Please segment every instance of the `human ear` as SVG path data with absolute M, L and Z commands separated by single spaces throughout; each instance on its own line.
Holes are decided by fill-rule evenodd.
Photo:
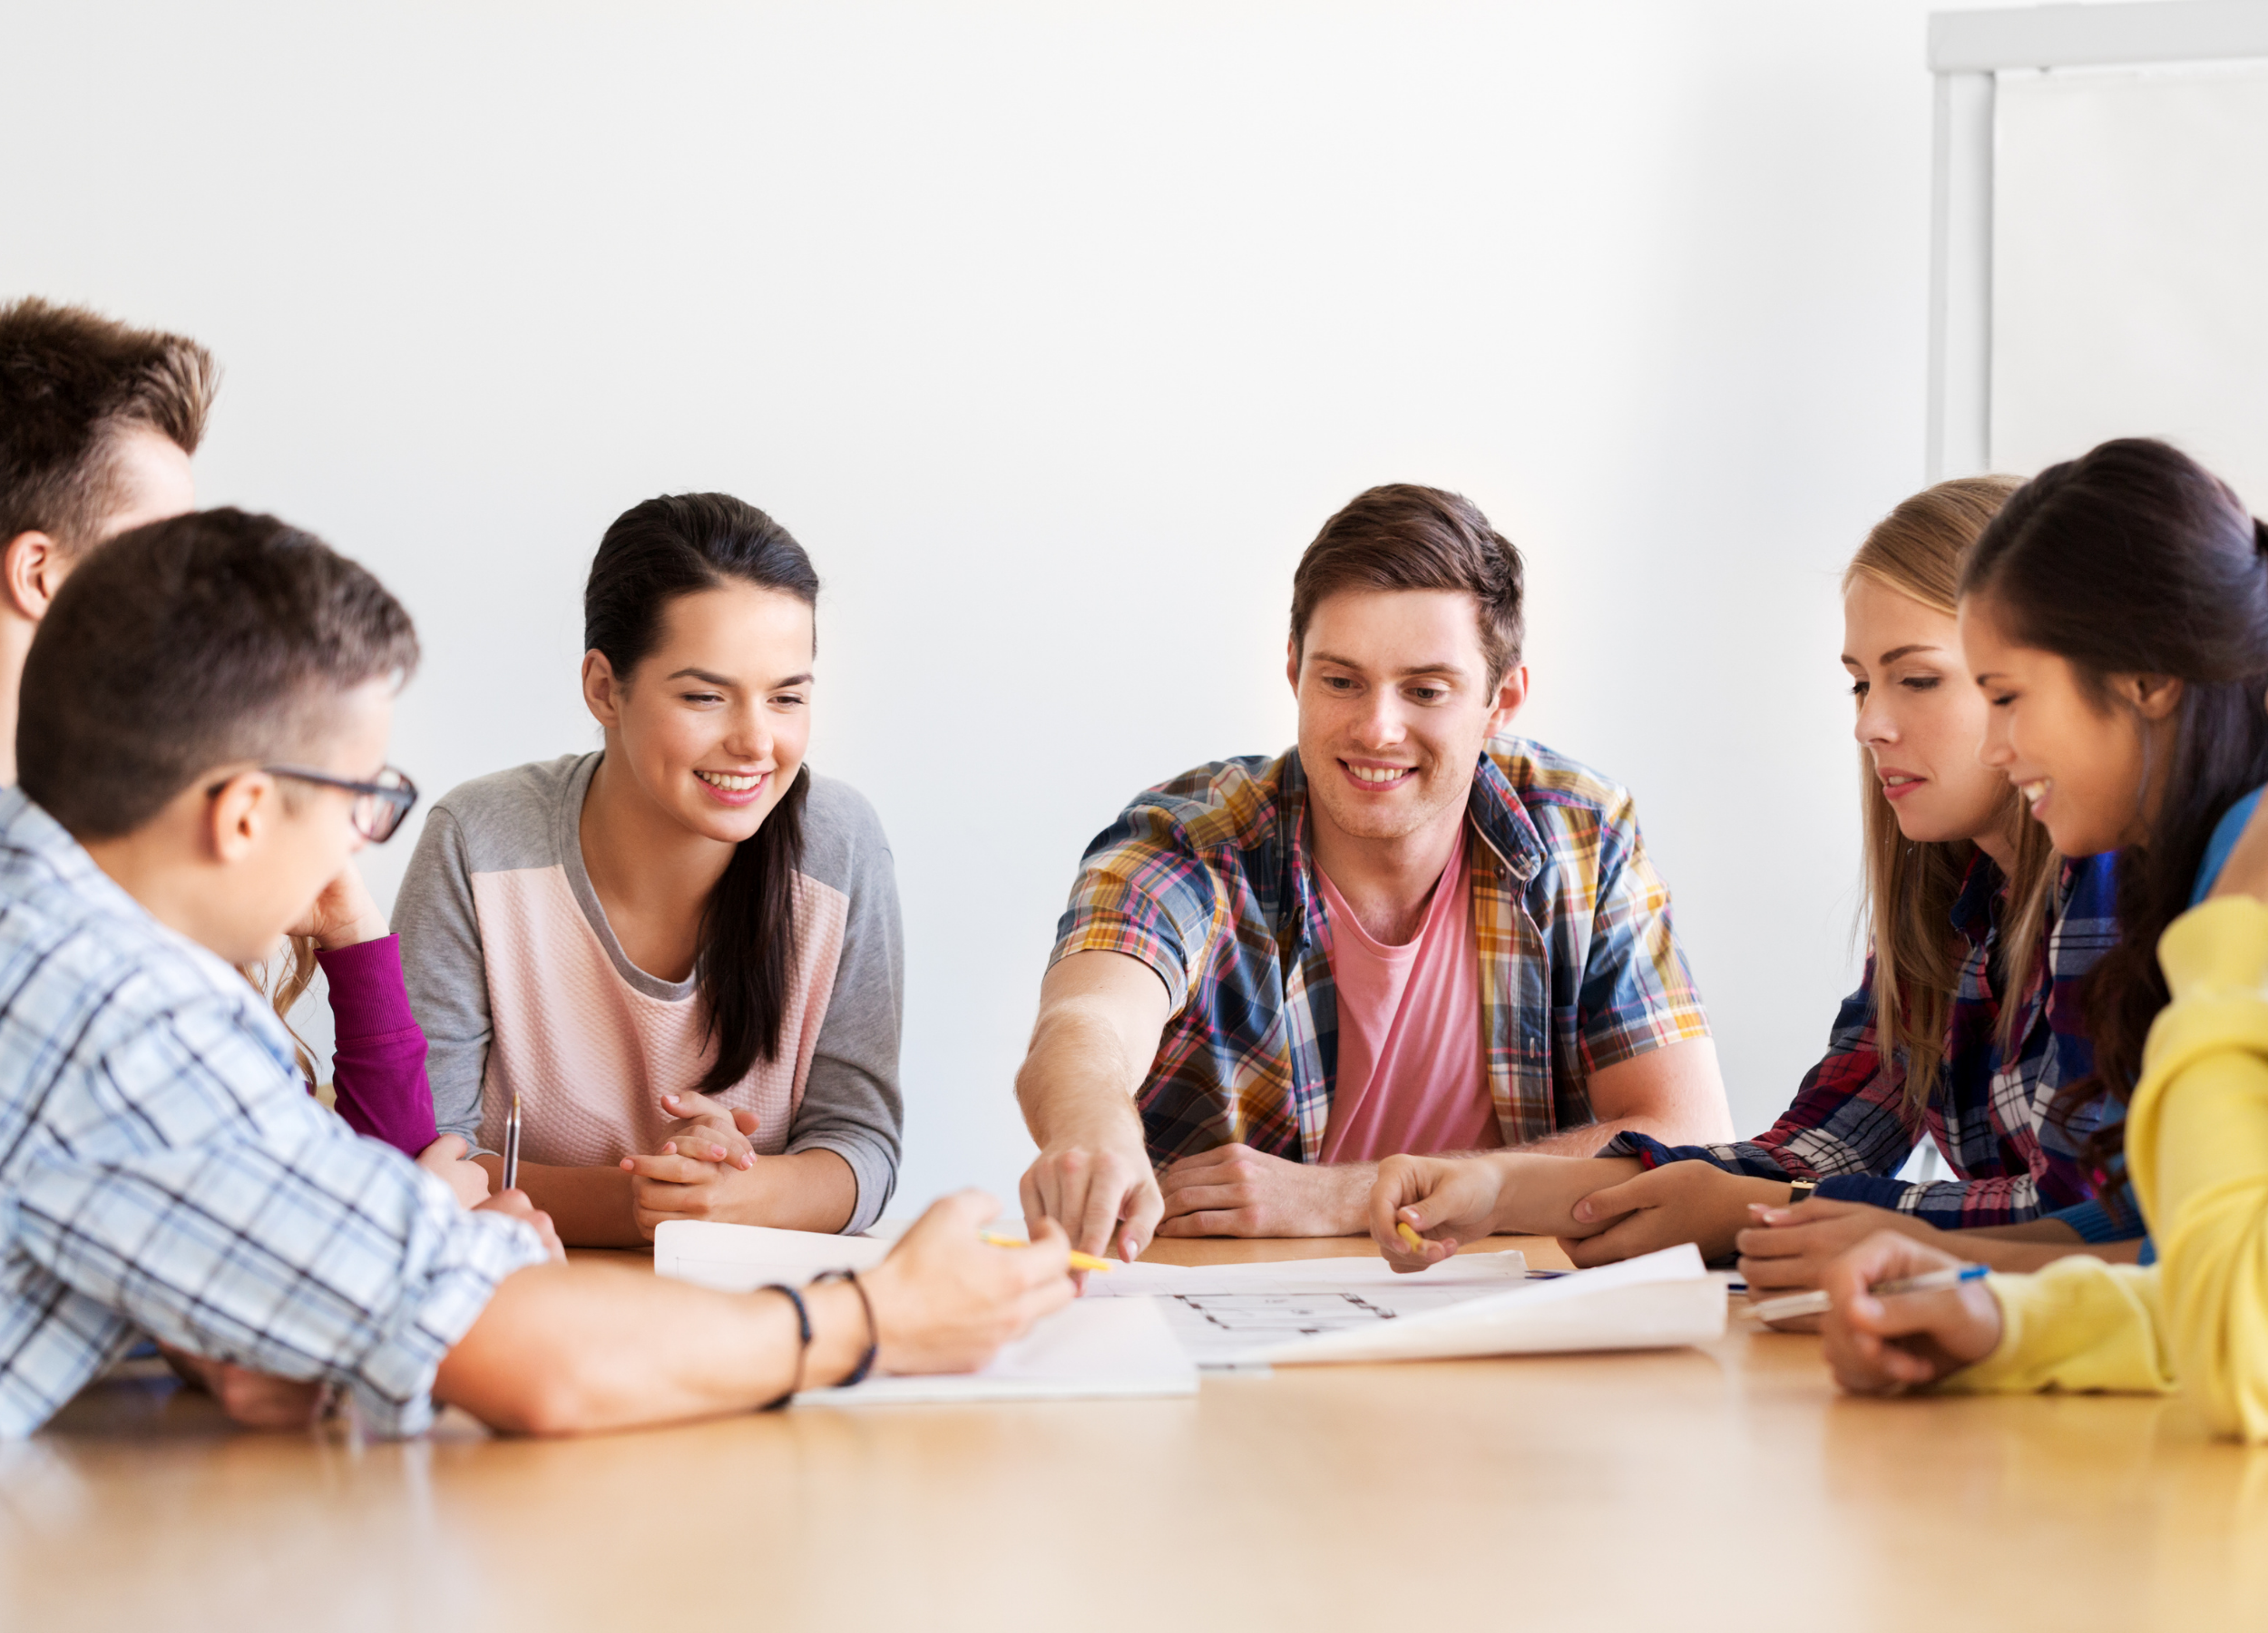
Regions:
M 1530 681 L 1529 669 L 1525 664 L 1518 664 L 1509 670 L 1501 681 L 1488 725 L 1488 736 L 1492 737 L 1501 734 L 1509 726 L 1527 699 Z
M 0 550 L 0 596 L 10 610 L 34 623 L 43 618 L 62 579 L 62 552 L 52 536 L 41 531 L 32 530 L 14 535 Z
M 213 859 L 229 865 L 247 858 L 258 848 L 268 825 L 276 819 L 281 790 L 274 778 L 263 772 L 247 771 L 230 777 L 208 802 L 200 836 Z
M 1287 680 L 1295 697 L 1298 690 L 1300 659 L 1299 646 L 1296 637 L 1287 640 L 1287 652 L 1286 675 Z
M 582 688 L 587 709 L 604 727 L 612 728 L 620 724 L 620 688 L 610 661 L 601 651 L 593 649 L 586 652 L 582 668 Z
M 2165 720 L 2177 707 L 2183 695 L 2184 682 L 2176 677 L 2152 675 L 2125 677 L 2121 684 L 2131 703 L 2145 719 L 2153 722 Z

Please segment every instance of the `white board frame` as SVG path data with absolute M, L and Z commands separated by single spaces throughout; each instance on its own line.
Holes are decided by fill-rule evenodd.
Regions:
M 2001 71 L 2116 66 L 2268 57 L 2268 0 L 2153 0 L 2139 4 L 2058 4 L 2020 8 L 1934 13 L 1929 17 L 1928 65 L 1935 79 L 1928 397 L 1925 462 L 1928 482 L 1989 470 L 1994 124 L 1997 76 Z

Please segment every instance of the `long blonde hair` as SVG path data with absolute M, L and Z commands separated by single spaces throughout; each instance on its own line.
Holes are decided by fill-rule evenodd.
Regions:
M 265 963 L 237 965 L 240 974 L 269 1002 L 293 1044 L 295 1059 L 311 1091 L 317 1088 L 317 1073 L 311 1049 L 290 1024 L 289 1013 L 308 989 L 317 972 L 316 944 L 311 936 L 291 935 L 285 938 L 276 955 Z
M 1942 1072 L 1948 1017 L 1961 960 L 1948 922 L 1976 848 L 1969 842 L 1917 842 L 1905 839 L 1864 748 L 1861 748 L 1867 913 L 1873 953 L 1873 1013 L 1879 1053 L 1887 1063 L 1901 1047 L 1906 1054 L 1905 1110 L 1917 1121 Z M 1962 557 L 2021 482 L 2015 477 L 1987 475 L 1948 480 L 1904 500 L 1875 526 L 1851 561 L 1842 582 L 1845 592 L 1862 576 L 1950 618 L 1954 616 Z M 2029 816 L 2011 787 L 1999 811 L 2015 834 L 2015 863 L 2000 925 L 2003 1048 L 2012 1044 L 2018 997 L 2026 990 L 2048 908 L 2058 863 L 2045 829 Z

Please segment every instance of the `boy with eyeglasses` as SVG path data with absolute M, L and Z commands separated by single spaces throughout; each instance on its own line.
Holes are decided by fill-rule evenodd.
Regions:
M 986 1247 L 975 1232 L 994 1207 L 973 1194 L 941 1201 L 879 1266 L 851 1283 L 729 1296 L 622 1266 L 562 1264 L 551 1222 L 513 1190 L 468 1210 L 398 1151 L 355 1135 L 306 1095 L 279 1022 L 230 966 L 259 958 L 399 810 L 408 790 L 382 777 L 395 694 L 417 660 L 409 618 L 369 573 L 275 519 L 220 509 L 173 518 L 123 533 L 77 567 L 49 609 L 22 674 L 18 787 L 0 796 L 0 1437 L 32 1433 L 143 1333 L 200 1358 L 233 1413 L 267 1423 L 304 1423 L 326 1389 L 346 1390 L 377 1433 L 416 1433 L 445 1402 L 508 1431 L 572 1433 L 743 1411 L 866 1371 L 966 1371 L 1070 1296 L 1066 1242 L 1050 1227 L 1024 1252 Z
M 191 511 L 196 499 L 191 462 L 203 437 L 219 370 L 205 347 L 183 336 L 133 328 L 88 309 L 27 298 L 0 307 L 0 783 L 15 782 L 17 699 L 26 655 L 41 621 L 65 580 L 107 541 L 138 525 Z M 335 1028 L 335 1107 L 353 1129 L 418 1158 L 469 1205 L 487 1196 L 489 1184 L 461 1138 L 438 1134 L 425 1072 L 426 1043 L 406 1003 L 397 940 L 351 865 L 332 882 L 294 932 L 310 944 L 307 978 L 318 965 L 326 975 Z M 415 788 L 381 777 L 357 809 L 366 834 L 389 835 L 415 799 Z M 287 981 L 283 1008 L 306 983 Z

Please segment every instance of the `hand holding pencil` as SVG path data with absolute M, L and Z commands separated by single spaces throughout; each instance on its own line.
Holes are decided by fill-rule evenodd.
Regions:
M 983 1242 L 979 1231 L 1000 1211 L 993 1198 L 973 1190 L 952 1194 L 932 1206 L 875 1268 L 861 1273 L 876 1323 L 877 1365 L 886 1373 L 967 1372 L 986 1364 L 1002 1345 L 1027 1331 L 1032 1321 L 1069 1302 L 1073 1295 L 1068 1238 L 1052 1220 L 1041 1220 L 1029 1244 L 1017 1243 L 1018 1251 L 1002 1252 Z
M 1832 1262 L 1823 1274 L 1821 1290 L 1830 1301 L 1822 1329 L 1825 1358 L 1842 1387 L 1857 1393 L 1897 1393 L 1927 1386 L 1993 1353 L 2004 1329 L 1999 1305 L 1982 1276 L 1969 1276 L 1962 1259 L 1906 1235 L 1882 1230 Z M 1924 1283 L 1910 1290 L 1893 1291 L 1891 1283 Z
M 1076 1271 L 1109 1273 L 1117 1267 L 1111 1261 L 1074 1249 L 1069 1255 L 1070 1267 Z M 1031 1241 L 989 1231 L 982 1234 L 981 1239 L 989 1246 L 1006 1248 L 1025 1248 L 1033 1245 Z

